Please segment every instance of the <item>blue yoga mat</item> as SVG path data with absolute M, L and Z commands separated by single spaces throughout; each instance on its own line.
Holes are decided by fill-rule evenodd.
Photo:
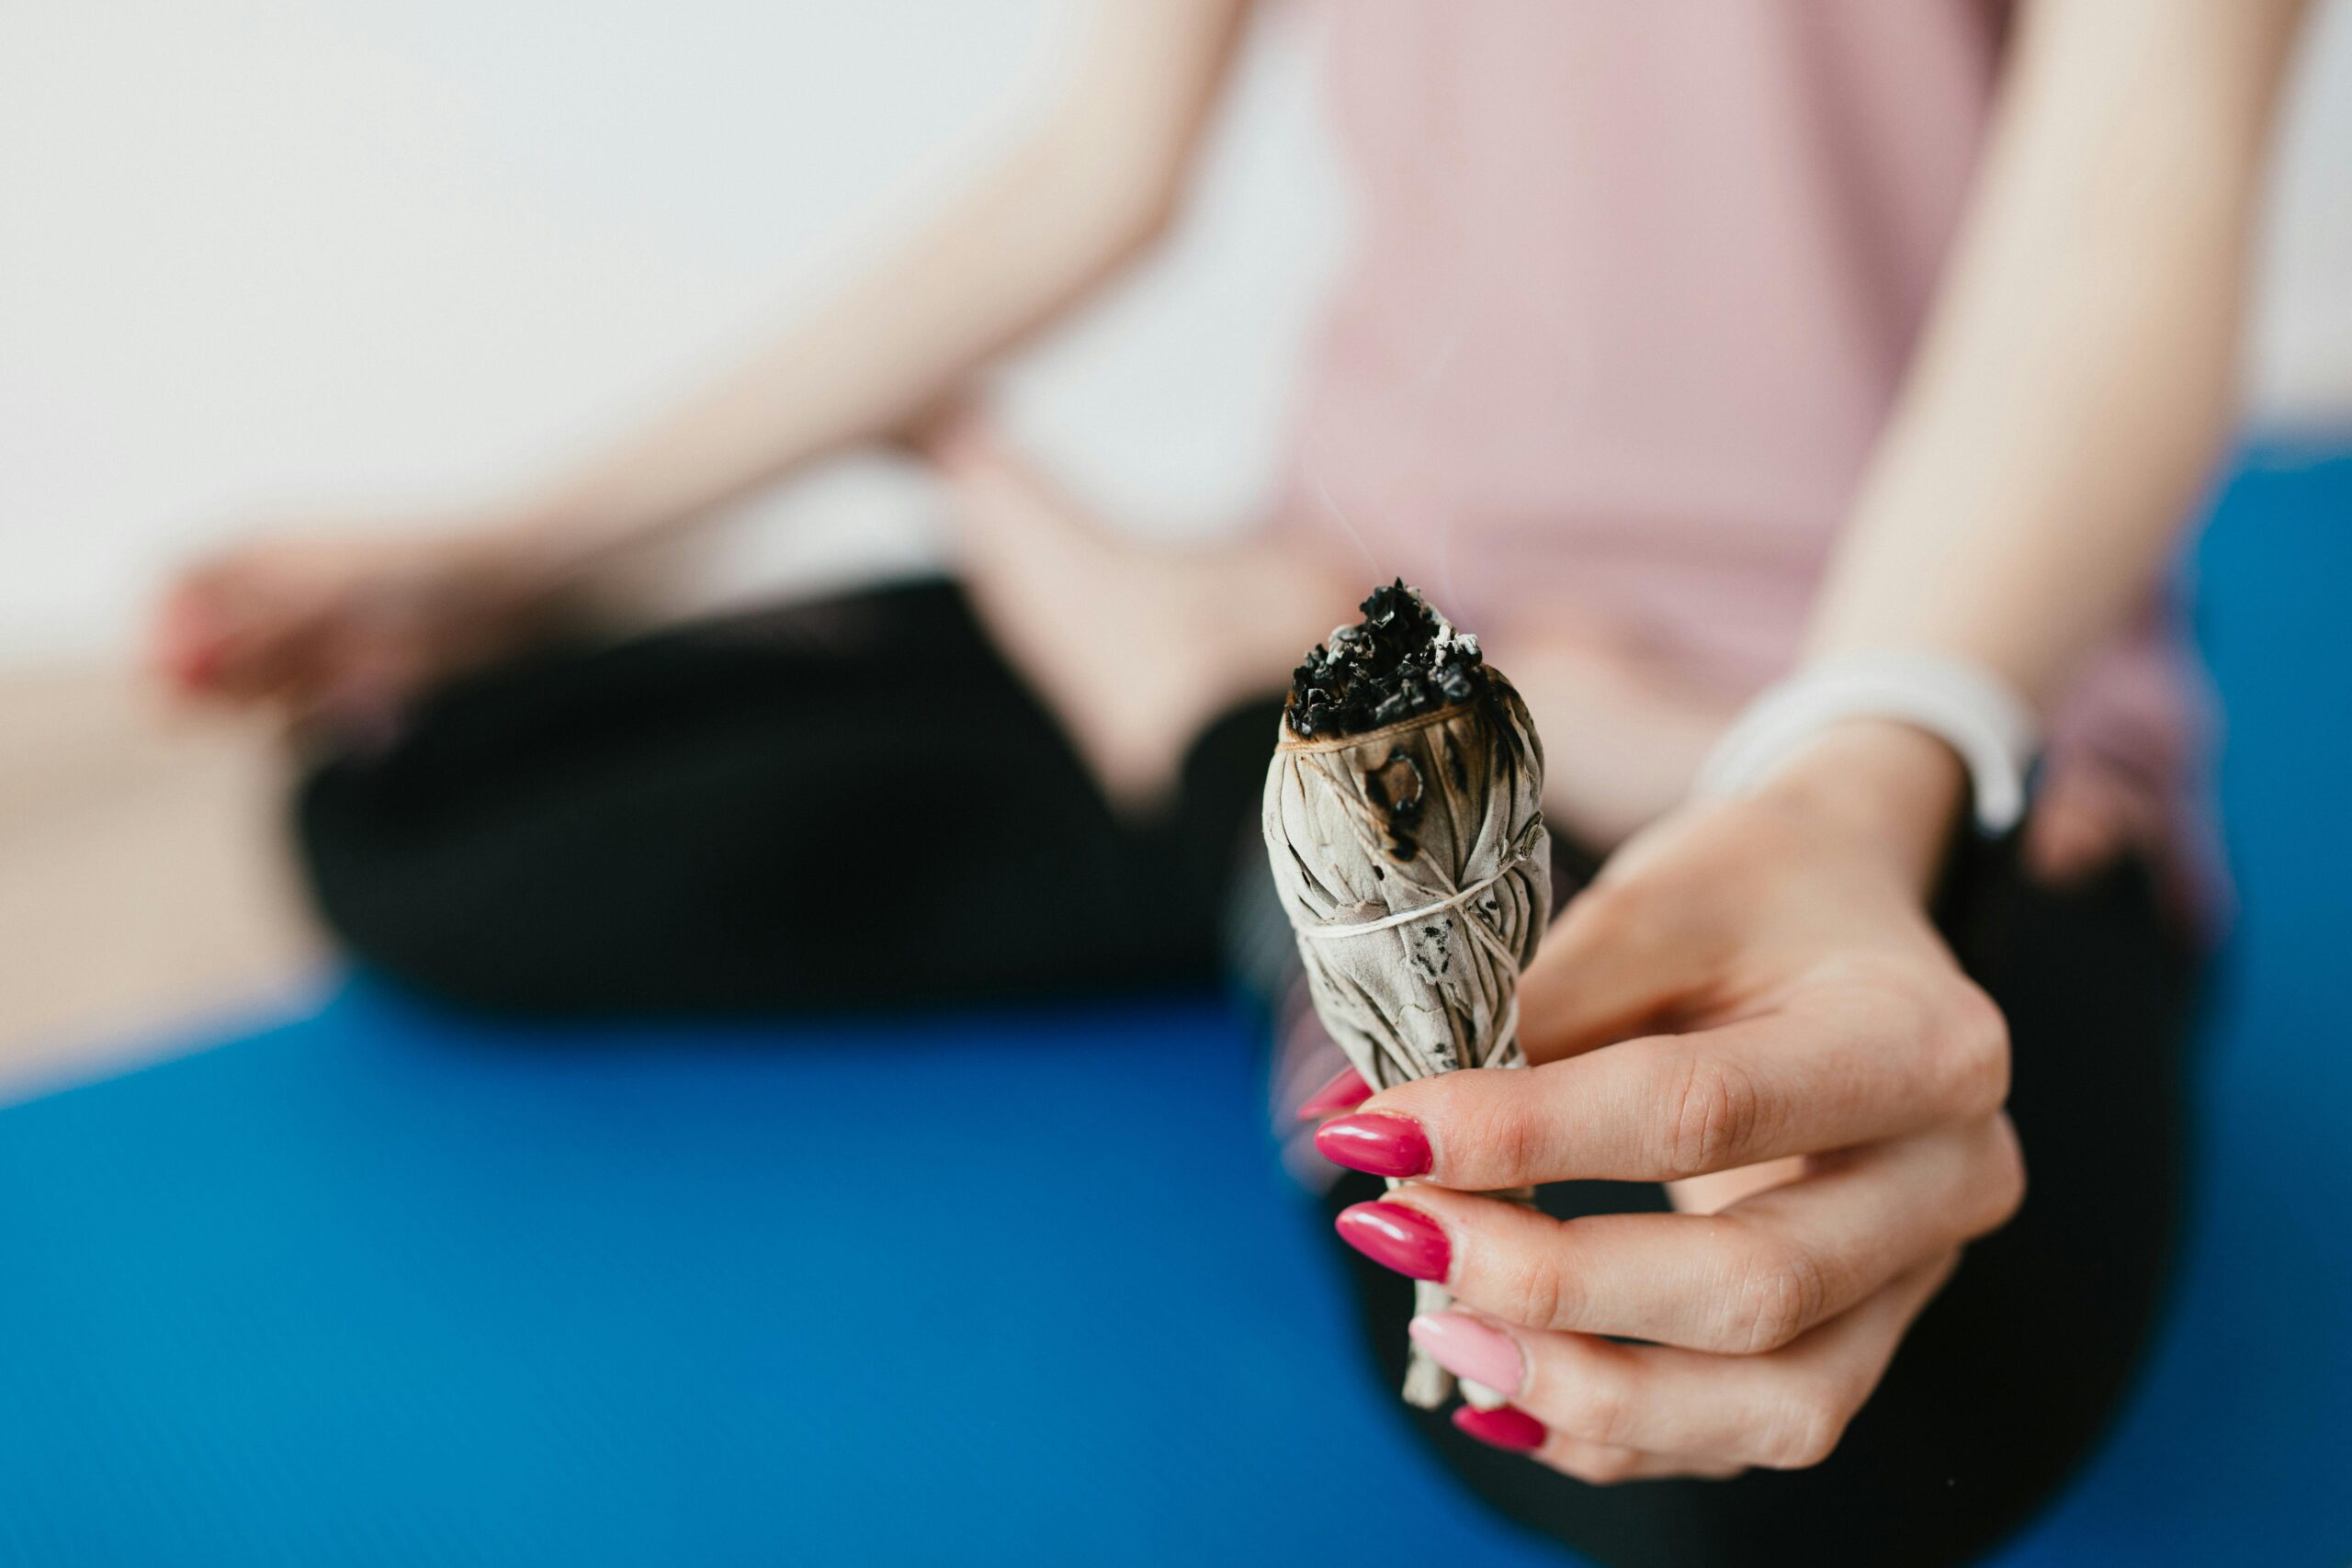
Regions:
M 1 1241 L 14 1280 L 0 1312 L 0 1561 L 63 1563 L 1189 1562 L 1212 1544 L 1249 1561 L 1315 1560 L 1336 1535 L 1498 1564 L 1557 1561 L 1474 1512 L 1413 1454 L 1384 1393 L 1357 1367 L 1310 1211 L 1269 1159 L 1250 1043 L 1214 1003 L 786 1030 L 507 1031 L 435 1012 L 359 983 L 311 1020 L 0 1117 Z
M 0 1113 L 0 1564 L 931 1563 L 1563 1562 L 1562 1554 L 1492 1518 L 1424 1461 L 1364 1365 L 1315 1211 L 1280 1176 L 1263 1124 L 1255 1046 L 1215 1001 L 784 1026 L 534 1028 L 440 1012 L 360 978 L 311 1017 Z M 2094 1470 L 2002 1563 L 2340 1565 L 2352 1551 L 2352 1226 L 2342 1131 L 2352 1093 L 2352 1008 L 2335 977 L 2352 914 L 2352 848 L 2338 804 L 2352 753 L 2352 668 L 2343 605 L 2352 581 L 2352 464 L 2256 460 L 2232 487 L 2203 549 L 2204 637 L 2234 715 L 2224 782 L 2245 909 L 2218 993 L 2198 1214 L 2185 1282 L 2149 1380 Z

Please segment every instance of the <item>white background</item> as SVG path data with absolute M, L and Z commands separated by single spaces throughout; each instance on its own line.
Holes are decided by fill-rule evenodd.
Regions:
M 0 660 L 110 652 L 125 647 L 143 600 L 173 561 L 255 518 L 456 504 L 510 487 L 585 448 L 811 299 L 1006 133 L 1059 56 L 1071 19 L 1054 0 L 8 0 L 0 18 Z M 1277 6 L 1261 27 L 1190 215 L 1170 251 L 1012 377 L 1010 415 L 1021 434 L 1115 516 L 1170 532 L 1240 525 L 1256 506 L 1280 446 L 1289 372 L 1347 226 L 1315 95 L 1311 12 Z M 2250 360 L 2256 422 L 2352 428 L 2352 0 L 2324 0 L 2289 118 Z M 763 503 L 706 576 L 743 592 L 787 570 L 847 570 L 854 558 L 903 559 L 923 548 L 921 490 L 868 461 Z

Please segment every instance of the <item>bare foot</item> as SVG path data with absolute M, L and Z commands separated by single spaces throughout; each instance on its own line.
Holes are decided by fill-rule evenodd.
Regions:
M 1357 575 L 1272 538 L 1184 550 L 1120 537 L 970 416 L 945 419 L 921 439 L 948 489 L 970 592 L 1001 648 L 1048 702 L 1115 804 L 1142 812 L 1164 798 L 1187 742 L 1219 710 L 1252 693 L 1278 690 L 1306 645 L 1351 615 L 1364 585 Z M 1546 814 L 1582 841 L 1604 851 L 1677 803 L 1737 703 L 1676 680 L 1623 643 L 1563 623 L 1538 622 L 1532 629 L 1487 640 L 1487 653 L 1525 695 L 1547 747 Z
M 1121 537 L 971 419 L 958 419 L 927 434 L 923 444 L 949 492 L 967 587 L 998 644 L 1051 706 L 1115 806 L 1143 815 L 1165 802 L 1188 742 L 1220 711 L 1254 693 L 1279 690 L 1305 647 L 1344 616 L 1354 594 L 1303 554 L 1264 538 L 1196 548 L 1173 548 Z

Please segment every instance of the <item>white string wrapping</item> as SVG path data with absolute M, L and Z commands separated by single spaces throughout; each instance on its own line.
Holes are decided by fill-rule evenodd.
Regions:
M 1445 898 L 1366 923 L 1335 926 L 1309 925 L 1302 922 L 1295 909 L 1288 910 L 1295 931 L 1309 941 L 1339 940 L 1404 925 L 1460 906 L 1496 885 L 1525 858 L 1515 855 L 1501 870 Z
M 1301 739 L 1284 724 L 1264 795 L 1263 826 L 1276 886 L 1295 931 L 1318 1016 L 1356 1068 L 1376 1090 L 1453 1069 L 1523 1066 L 1518 1037 L 1517 977 L 1539 944 L 1550 910 L 1549 844 L 1541 812 L 1543 753 L 1523 703 L 1502 675 L 1488 667 L 1482 695 L 1375 731 L 1330 739 Z M 1453 1377 L 1415 1348 L 1408 1364 L 1404 1397 L 1424 1409 L 1440 1406 L 1454 1389 Z M 1452 1300 L 1441 1284 L 1416 1282 L 1417 1311 L 1442 1311 Z M 1498 1195 L 1532 1201 L 1526 1191 Z

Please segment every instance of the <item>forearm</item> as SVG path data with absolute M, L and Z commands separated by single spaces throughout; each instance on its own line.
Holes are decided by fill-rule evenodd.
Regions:
M 1158 234 L 1171 209 L 1242 11 L 1241 0 L 1153 0 L 1105 6 L 1070 92 L 1000 164 L 822 308 L 797 322 L 718 380 L 594 459 L 500 512 L 495 531 L 537 570 L 558 571 L 674 524 L 695 518 L 823 455 L 902 428 L 1006 348 L 1057 319 L 1116 272 Z
M 2296 0 L 2043 1 L 2028 11 L 1973 210 L 1915 369 L 1862 490 L 1821 596 L 1808 642 L 1812 656 L 1882 648 L 1924 649 L 1981 662 L 2037 703 L 2050 700 L 2086 653 L 2115 630 L 2151 588 L 2231 426 L 2240 302 L 2268 118 L 2300 8 Z

